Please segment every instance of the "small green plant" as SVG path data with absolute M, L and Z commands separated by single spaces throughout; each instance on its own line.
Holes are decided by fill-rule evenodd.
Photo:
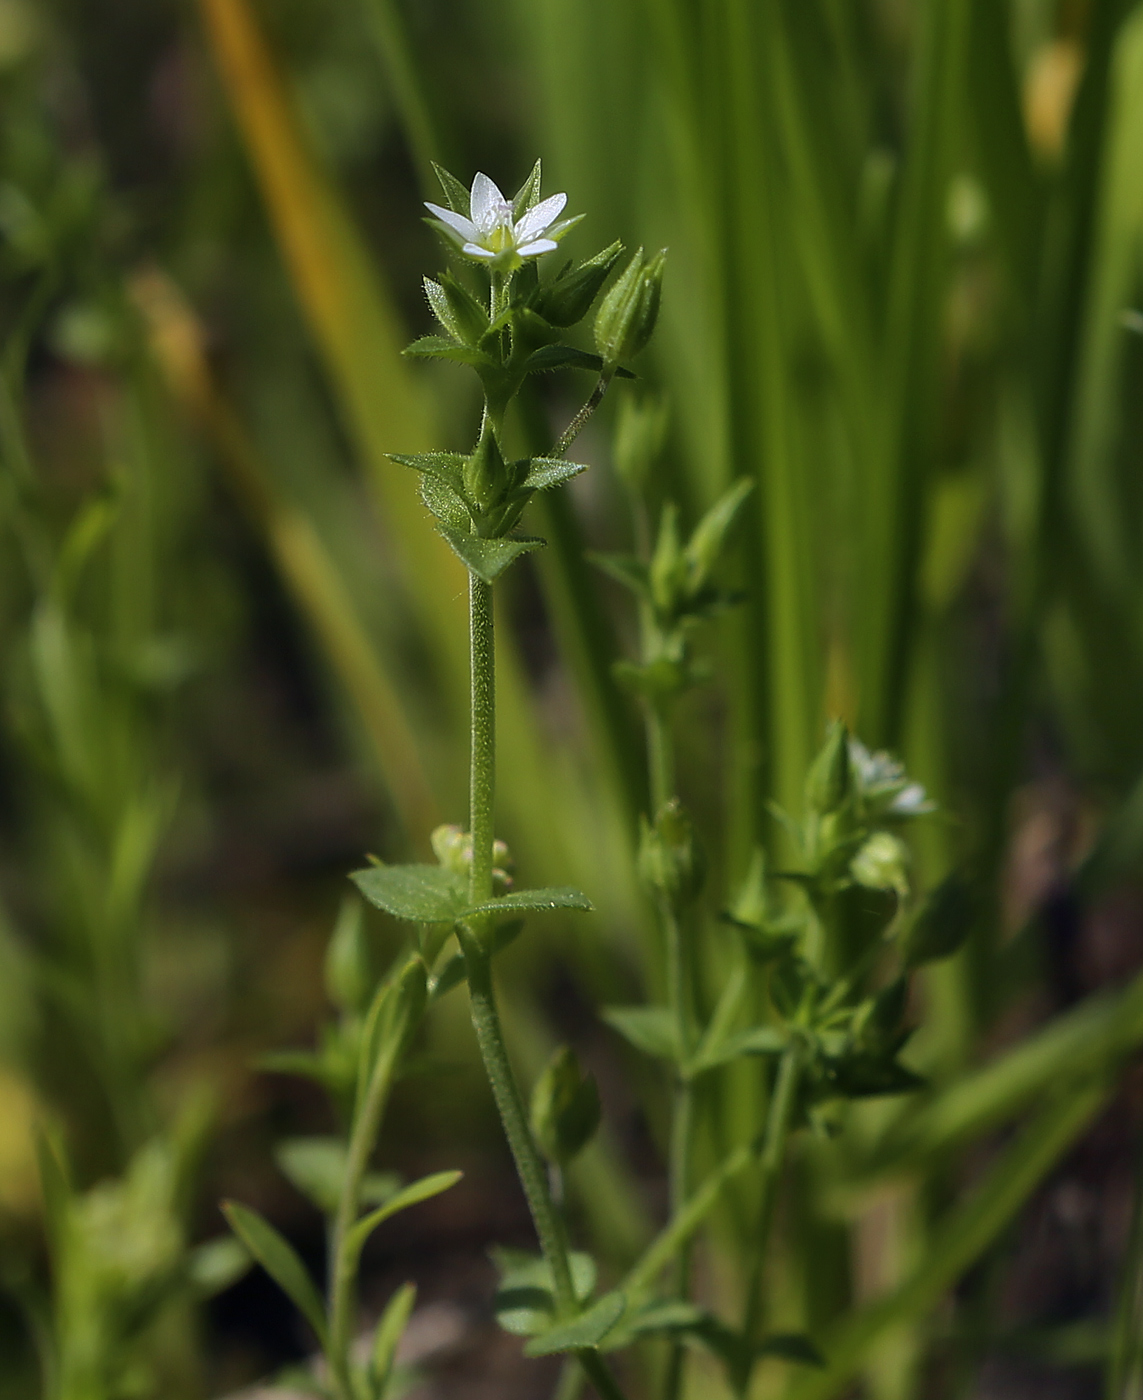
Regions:
M 644 705 L 651 808 L 643 820 L 637 868 L 659 916 L 666 1004 L 607 1008 L 603 1016 L 638 1050 L 667 1062 L 672 1080 L 669 1220 L 623 1281 L 601 1292 L 593 1257 L 573 1248 L 563 1204 L 562 1171 L 593 1136 L 600 1119 L 599 1093 L 568 1047 L 560 1047 L 533 1089 L 530 1113 L 505 1047 L 493 976 L 495 956 L 521 931 L 523 915 L 592 908 L 575 888 L 516 888 L 506 848 L 495 837 L 494 583 L 514 561 L 544 541 L 516 530 L 529 500 L 585 470 L 565 455 L 611 383 L 648 341 L 658 313 L 664 258 L 637 252 L 605 291 L 620 245 L 542 280 L 537 263 L 577 220 L 563 219 L 564 195 L 541 199 L 539 163 L 512 201 L 481 173 L 469 189 L 440 169 L 447 206 L 427 205 L 457 264 L 424 288 L 444 333 L 414 342 L 410 355 L 457 361 L 476 370 L 484 393 L 482 421 L 472 450 L 393 457 L 420 474 L 422 499 L 469 573 L 470 661 L 470 824 L 432 833 L 436 864 L 373 865 L 352 877 L 367 901 L 418 928 L 414 948 L 372 993 L 358 916 L 347 913 L 329 948 L 328 989 L 343 1013 L 316 1056 L 275 1058 L 273 1065 L 315 1074 L 347 1109 L 348 1139 L 287 1143 L 281 1164 L 330 1218 L 329 1284 L 324 1303 L 289 1245 L 244 1206 L 226 1207 L 233 1228 L 301 1308 L 318 1336 L 337 1400 L 386 1395 L 393 1344 L 409 1295 L 399 1293 L 380 1322 L 370 1367 L 353 1363 L 356 1270 L 365 1238 L 388 1214 L 451 1184 L 457 1174 L 441 1173 L 385 1199 L 368 1170 L 390 1084 L 428 1003 L 464 981 L 483 1062 L 542 1250 L 536 1257 L 501 1251 L 497 1316 L 533 1356 L 568 1354 L 563 1395 L 578 1387 L 577 1370 L 608 1400 L 624 1394 L 605 1354 L 650 1337 L 668 1344 L 661 1394 L 672 1400 L 683 1394 L 686 1347 L 696 1341 L 719 1357 L 735 1395 L 746 1396 L 756 1360 L 767 1355 L 812 1366 L 822 1359 L 808 1335 L 767 1330 L 762 1296 L 769 1230 L 790 1135 L 805 1125 L 827 1134 L 838 1101 L 910 1091 L 922 1081 L 898 1058 L 906 1042 L 908 974 L 914 967 L 955 950 L 968 925 L 946 891 L 914 909 L 901 828 L 931 810 L 922 790 L 885 754 L 871 755 L 836 722 L 808 775 L 801 823 L 778 811 L 794 858 L 789 869 L 768 871 L 761 850 L 723 921 L 734 942 L 731 972 L 709 1000 L 700 989 L 702 850 L 676 788 L 672 721 L 679 698 L 708 674 L 693 648 L 701 622 L 736 600 L 720 582 L 736 518 L 751 489 L 738 481 L 684 539 L 675 504 L 666 503 L 649 557 L 606 557 L 597 562 L 637 596 L 641 655 L 615 670 Z M 752 1175 L 756 1189 L 741 1317 L 727 1321 L 698 1304 L 692 1293 L 693 1240 L 734 1179 Z M 594 372 L 594 390 L 546 454 L 513 459 L 507 448 L 507 409 L 530 375 L 568 367 Z M 697 1181 L 693 1147 L 719 1071 L 750 1058 L 769 1066 L 755 1129 Z M 652 421 L 634 427 L 627 411 L 627 477 L 639 512 L 648 509 L 646 459 L 658 434 Z M 593 353 L 563 341 L 597 301 Z

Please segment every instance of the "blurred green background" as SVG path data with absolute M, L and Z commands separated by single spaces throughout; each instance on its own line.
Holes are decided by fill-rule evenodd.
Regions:
M 318 1226 L 272 1163 L 276 1137 L 326 1127 L 318 1095 L 255 1067 L 260 1052 L 308 1042 L 323 1011 L 321 957 L 351 869 L 367 850 L 395 860 L 419 851 L 433 822 L 464 818 L 464 578 L 389 451 L 469 447 L 478 406 L 460 370 L 412 367 L 398 351 L 431 321 L 419 281 L 440 259 L 419 201 L 436 197 L 430 160 L 515 187 L 540 154 L 546 183 L 589 217 L 567 246 L 579 256 L 612 239 L 670 250 L 662 325 L 630 396 L 664 395 L 668 425 L 656 489 L 694 519 L 740 474 L 756 479 L 736 564 L 745 603 L 717 626 L 715 677 L 683 715 L 681 786 L 704 831 L 712 912 L 725 903 L 755 844 L 780 841 L 768 803 L 799 810 L 801 777 L 831 715 L 902 756 L 943 807 L 915 858 L 926 883 L 967 861 L 983 894 L 971 945 L 924 984 L 916 1058 L 932 1079 L 926 1097 L 861 1114 L 790 1204 L 777 1306 L 833 1338 L 836 1365 L 795 1393 L 842 1394 L 855 1377 L 875 1396 L 1136 1395 L 1140 1241 L 1131 1230 L 1140 1085 L 1120 1072 L 1142 1038 L 1143 857 L 1143 8 L 1126 0 L 704 0 L 0 0 L 0 690 L 0 1396 L 43 1394 L 36 1337 L 104 1314 L 90 1277 L 61 1302 L 59 1253 L 46 1263 L 32 1124 L 52 1122 L 66 1142 L 78 1198 L 162 1140 L 173 1162 L 160 1194 L 180 1248 L 220 1234 L 219 1196 L 254 1200 L 319 1261 Z M 576 448 L 595 469 L 533 522 L 551 543 L 503 594 L 500 827 L 529 883 L 579 884 L 599 909 L 592 920 L 524 938 L 506 959 L 512 1041 L 527 1074 L 558 1038 L 575 1040 L 603 1086 L 606 1134 L 577 1170 L 575 1208 L 605 1259 L 629 1259 L 662 1209 L 661 1090 L 597 1024 L 591 1005 L 647 991 L 648 919 L 632 875 L 632 833 L 647 796 L 635 714 L 610 672 L 635 635 L 624 599 L 584 561 L 585 550 L 632 546 L 614 465 L 612 401 Z M 423 1076 L 401 1087 L 382 1155 L 403 1171 L 464 1166 L 466 1183 L 372 1259 L 377 1290 L 409 1273 L 468 1320 L 447 1395 L 481 1375 L 502 1394 L 543 1394 L 543 1379 L 482 1332 L 488 1241 L 529 1235 L 458 1002 L 433 1020 Z M 219 1395 L 304 1352 L 305 1336 L 254 1276 L 197 1313 L 184 1296 L 155 1322 L 141 1394 Z M 555 375 L 533 410 L 563 421 L 580 387 Z M 379 961 L 399 947 L 399 930 L 376 918 Z M 145 1218 L 130 1190 L 107 1218 Z M 717 1230 L 706 1269 L 721 1288 Z

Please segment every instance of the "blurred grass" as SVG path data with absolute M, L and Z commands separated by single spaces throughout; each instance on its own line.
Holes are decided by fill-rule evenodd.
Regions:
M 1138 988 L 1065 998 L 1042 925 L 1013 938 L 1005 919 L 1015 791 L 1047 767 L 1117 819 L 1079 872 L 1058 868 L 1080 928 L 1101 899 L 1140 872 L 1143 658 L 1139 446 L 1143 338 L 1124 315 L 1143 301 L 1143 10 L 1125 0 L 1076 5 L 929 0 L 889 7 L 827 0 L 512 1 L 447 9 L 455 35 L 398 0 L 259 8 L 245 0 L 199 0 L 200 25 L 151 16 L 171 47 L 161 66 L 137 11 L 122 3 L 107 23 L 175 112 L 133 152 L 117 148 L 144 99 L 117 91 L 105 52 L 67 6 L 34 12 L 9 0 L 0 9 L 0 79 L 6 90 L 0 200 L 8 377 L 3 409 L 4 520 L 22 555 L 4 562 L 9 712 L 37 687 L 46 741 L 6 718 L 6 757 L 37 816 L 15 846 L 29 874 L 8 879 L 17 924 L 54 929 L 74 991 L 36 989 L 41 1016 L 66 994 L 120 1122 L 121 1149 L 90 1156 L 90 1171 L 121 1164 L 155 1113 L 154 1068 L 172 1045 L 141 1015 L 155 874 L 170 821 L 179 842 L 214 799 L 207 755 L 168 739 L 194 708 L 136 674 L 172 658 L 180 628 L 207 655 L 241 614 L 242 576 L 205 588 L 182 536 L 216 529 L 181 421 L 148 380 L 147 353 L 219 462 L 311 640 L 306 657 L 350 703 L 398 823 L 378 826 L 388 855 L 463 811 L 464 578 L 389 452 L 455 446 L 467 405 L 449 378 L 419 378 L 398 354 L 422 310 L 413 295 L 429 251 L 403 234 L 435 154 L 510 182 L 542 152 L 547 185 L 590 214 L 590 236 L 671 248 L 660 347 L 644 374 L 670 390 L 673 426 L 660 487 L 694 515 L 741 473 L 755 478 L 739 564 L 745 606 L 720 627 L 721 686 L 682 735 L 687 795 L 709 830 L 717 908 L 757 843 L 780 844 L 768 802 L 799 810 L 801 776 L 828 714 L 842 713 L 868 742 L 896 746 L 951 814 L 916 854 L 926 881 L 966 857 L 982 873 L 983 911 L 971 948 L 927 983 L 923 1054 L 934 1081 L 927 1100 L 856 1115 L 829 1167 L 816 1164 L 788 1249 L 804 1259 L 774 1298 L 827 1323 L 827 1371 L 791 1384 L 794 1395 L 838 1395 L 863 1371 L 871 1394 L 922 1393 L 928 1315 L 980 1261 L 1001 1260 L 1005 1230 L 1106 1101 L 1113 1074 L 1139 1043 Z M 612 497 L 591 485 L 574 506 L 552 506 L 542 524 L 553 546 L 504 607 L 501 821 L 529 881 L 583 884 L 602 911 L 593 930 L 526 947 L 509 965 L 521 1061 L 536 1065 L 556 1034 L 542 1000 L 558 976 L 612 1001 L 648 972 L 629 851 L 644 784 L 629 708 L 609 675 L 618 634 L 609 593 L 580 560 L 582 544 L 617 543 Z M 912 1222 L 886 1296 L 846 1314 L 854 1290 L 827 1245 L 839 1200 L 858 1212 L 882 1173 L 905 1177 Z M 318 386 L 283 416 L 335 441 L 331 458 L 287 465 L 265 425 L 292 389 L 274 379 L 273 320 L 234 330 L 259 296 L 280 297 L 279 258 L 313 351 Z M 583 1166 L 576 1190 L 604 1256 L 622 1265 L 646 1238 L 646 1220 L 624 1230 L 638 1191 L 613 1138 Z M 26 1049 L 37 1032 L 21 1030 L 8 1057 L 34 1066 L 40 1088 L 97 1138 L 107 1116 Z M 103 417 L 53 446 L 37 394 L 53 378 Z M 997 1024 L 1035 997 L 1063 1013 L 997 1056 Z M 726 1086 L 727 1115 L 744 1135 L 763 1109 L 755 1079 Z M 724 1220 L 711 1273 L 733 1290 L 739 1234 Z M 534 406 L 532 433 L 575 401 L 562 381 Z M 367 59 L 314 54 L 327 18 Z M 1018 1133 L 973 1179 L 965 1154 L 1009 1129 Z M 112 325 L 111 350 L 80 355 L 83 325 Z M 170 772 L 183 765 L 196 818 L 178 815 Z M 90 1009 L 73 994 L 99 964 L 103 990 Z M 887 1345 L 906 1358 L 892 1383 L 872 1359 Z M 527 653 L 534 636 L 554 639 L 555 659 Z M 308 80 L 319 60 L 334 66 L 333 87 Z M 603 431 L 583 444 L 594 463 L 607 457 Z M 90 111 L 53 96 L 89 88 Z M 223 103 L 239 128 L 243 153 L 231 149 Z M 70 871 L 45 913 L 40 889 Z M 263 290 L 229 293 L 255 267 Z M 708 974 L 725 957 L 712 930 Z

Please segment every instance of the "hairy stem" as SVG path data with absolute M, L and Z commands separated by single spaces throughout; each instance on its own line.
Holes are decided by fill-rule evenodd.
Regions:
M 473 904 L 488 902 L 492 895 L 493 841 L 495 770 L 495 644 L 492 587 L 470 572 L 471 737 L 470 760 L 470 828 L 473 844 L 469 894 Z
M 552 449 L 550 456 L 557 458 L 562 458 L 602 401 L 614 375 L 614 371 L 602 373 L 591 395 L 572 420 Z
M 577 1309 L 564 1230 L 549 1191 L 546 1169 L 532 1137 L 523 1100 L 510 1065 L 493 988 L 490 957 L 473 935 L 464 938 L 464 946 L 472 1017 L 484 1066 L 535 1226 L 541 1249 L 552 1275 L 558 1316 L 570 1317 Z

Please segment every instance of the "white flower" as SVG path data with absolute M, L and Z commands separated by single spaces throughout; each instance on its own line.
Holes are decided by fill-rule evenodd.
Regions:
M 557 221 L 567 202 L 566 193 L 553 195 L 528 209 L 516 220 L 513 201 L 506 199 L 495 183 L 483 173 L 476 173 L 471 189 L 469 217 L 429 202 L 425 205 L 466 255 L 504 271 L 513 271 L 527 258 L 537 257 L 556 248 L 558 239 L 579 219 Z

